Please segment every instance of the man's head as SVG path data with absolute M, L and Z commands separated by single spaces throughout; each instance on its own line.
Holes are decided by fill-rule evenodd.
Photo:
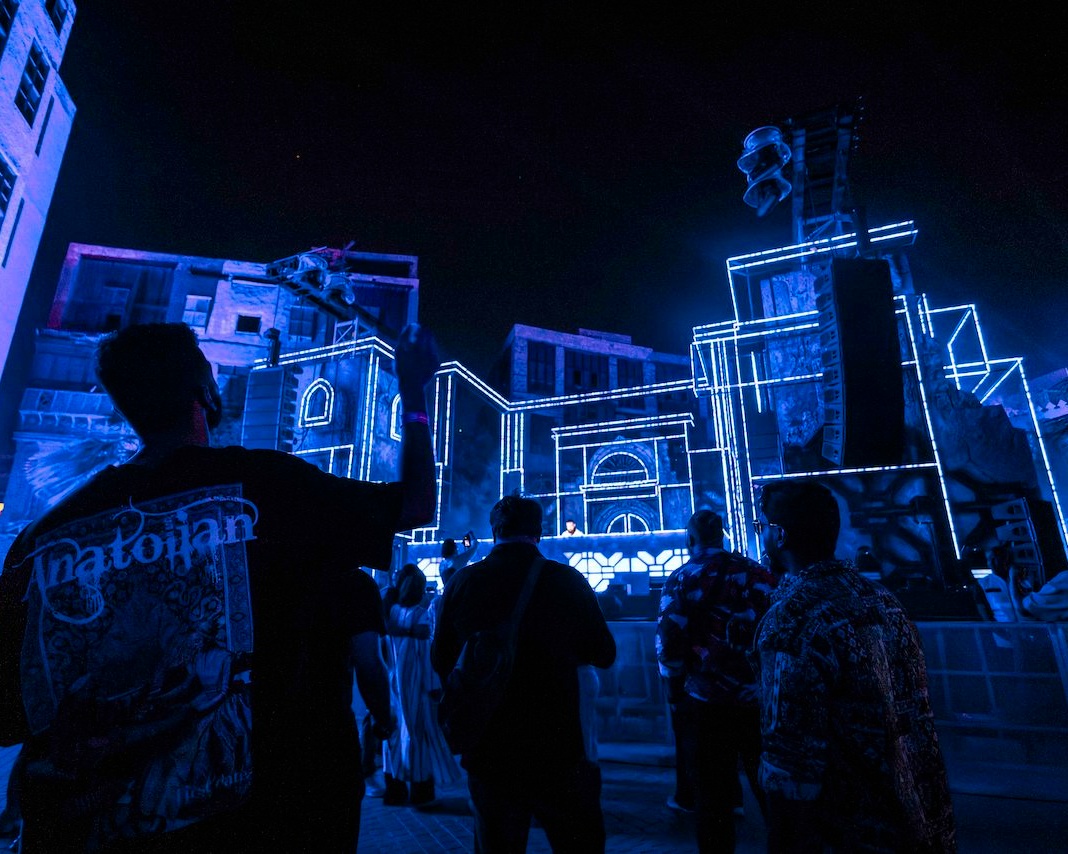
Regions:
M 509 495 L 502 498 L 495 504 L 490 513 L 490 523 L 495 542 L 518 538 L 531 539 L 536 543 L 540 540 L 542 532 L 542 507 L 533 499 L 516 495 Z
M 762 489 L 758 501 L 760 521 L 763 527 L 762 541 L 773 571 L 779 574 L 823 560 L 833 559 L 840 528 L 840 512 L 837 502 L 829 489 L 814 481 L 799 481 L 790 480 L 767 483 Z
M 710 509 L 702 509 L 695 512 L 689 519 L 687 527 L 687 539 L 688 547 L 692 549 L 697 546 L 716 548 L 722 548 L 724 535 L 721 517 Z
M 448 558 L 454 556 L 457 552 L 457 548 L 455 540 L 452 538 L 447 538 L 442 542 L 441 549 L 441 556 L 444 558 Z
M 104 337 L 99 343 L 96 354 L 96 375 L 117 408 L 140 436 L 183 427 L 198 406 L 206 413 L 208 426 L 218 426 L 222 410 L 219 392 L 210 364 L 199 347 L 196 335 L 187 325 L 180 323 L 156 323 L 130 326 Z
M 567 519 L 565 522 L 565 528 L 568 533 L 571 534 L 575 533 L 577 525 L 573 519 Z

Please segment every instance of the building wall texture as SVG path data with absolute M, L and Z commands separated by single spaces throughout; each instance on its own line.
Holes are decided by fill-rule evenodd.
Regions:
M 58 72 L 75 18 L 75 5 L 68 4 L 58 32 L 42 0 L 23 0 L 18 7 L 0 57 L 0 164 L 14 180 L 7 206 L 0 219 L 0 366 L 5 365 L 50 205 L 75 114 L 75 106 Z M 15 102 L 32 52 L 42 58 L 47 71 L 32 123 Z

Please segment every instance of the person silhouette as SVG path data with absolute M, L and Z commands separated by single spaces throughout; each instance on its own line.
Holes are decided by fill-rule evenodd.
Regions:
M 835 559 L 841 513 L 833 493 L 819 482 L 787 480 L 767 483 L 760 492 L 756 528 L 778 581 L 773 601 L 758 630 L 751 659 L 757 671 L 762 713 L 762 749 L 760 779 L 767 796 L 769 852 L 840 850 L 955 852 L 956 832 L 948 782 L 927 686 L 927 674 L 920 634 L 899 601 L 885 587 L 862 576 L 850 562 Z
M 20 779 L 24 850 L 101 850 L 121 846 L 157 852 L 224 850 L 356 850 L 363 784 L 358 733 L 352 706 L 353 638 L 384 632 L 378 589 L 359 565 L 385 570 L 391 563 L 395 533 L 430 523 L 435 515 L 436 484 L 424 389 L 440 364 L 430 331 L 414 323 L 405 328 L 396 344 L 395 369 L 403 409 L 399 480 L 380 484 L 333 476 L 286 452 L 210 446 L 223 411 L 218 386 L 195 333 L 183 323 L 155 323 L 127 327 L 100 339 L 95 356 L 98 381 L 141 440 L 141 449 L 128 463 L 106 468 L 20 533 L 7 556 L 0 584 L 0 743 L 22 743 L 30 758 Z M 77 572 L 63 572 L 74 552 L 81 556 Z

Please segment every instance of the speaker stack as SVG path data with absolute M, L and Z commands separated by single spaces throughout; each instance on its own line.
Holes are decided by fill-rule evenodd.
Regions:
M 823 376 L 822 383 L 825 417 L 821 456 L 840 467 L 852 468 L 896 465 L 902 462 L 905 445 L 904 388 L 889 262 L 881 259 L 835 258 L 816 279 L 816 297 Z
M 297 393 L 298 377 L 302 368 L 288 365 L 251 371 L 249 377 L 242 428 L 242 446 L 250 448 L 264 448 L 292 452 L 297 415 Z
M 1044 501 L 1030 501 L 1024 497 L 994 505 L 991 509 L 991 515 L 998 524 L 995 531 L 998 542 L 1010 544 L 1012 549 L 1012 560 L 1017 569 L 1025 571 L 1036 590 L 1055 575 L 1068 568 L 1068 562 L 1060 536 L 1055 513 L 1051 503 Z

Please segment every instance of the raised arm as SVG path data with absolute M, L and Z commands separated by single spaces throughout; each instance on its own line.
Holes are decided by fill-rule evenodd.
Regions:
M 432 443 L 427 411 L 425 388 L 440 364 L 434 340 L 429 331 L 417 324 L 408 324 L 401 333 L 396 350 L 396 367 L 403 412 L 402 423 L 401 476 L 403 499 L 397 530 L 407 530 L 433 522 L 436 506 L 436 484 Z

